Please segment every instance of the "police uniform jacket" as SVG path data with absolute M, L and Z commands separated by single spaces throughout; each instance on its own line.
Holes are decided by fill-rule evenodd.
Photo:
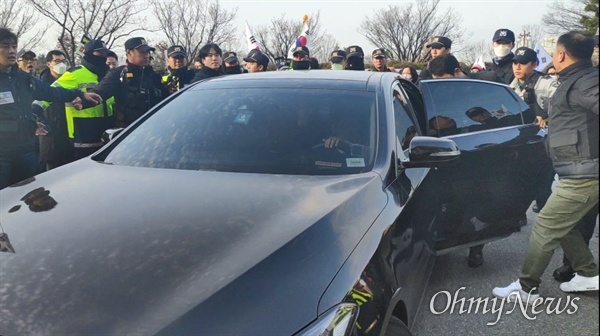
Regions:
M 161 78 L 160 74 L 155 73 L 151 66 L 142 67 L 128 63 L 109 71 L 96 87 L 90 91 L 98 93 L 105 100 L 114 96 L 115 100 L 114 110 L 124 116 L 124 122 L 127 126 L 140 117 L 157 104 L 168 95 L 167 89 L 161 82 Z
M 514 75 L 512 67 L 512 62 L 515 54 L 511 52 L 506 56 L 501 59 L 494 59 L 492 63 L 491 70 L 499 77 L 503 84 L 509 85 L 514 79 Z
M 113 113 L 114 97 L 109 97 L 100 104 L 95 106 L 88 107 L 78 110 L 68 103 L 61 106 L 63 116 L 60 117 L 61 129 L 66 124 L 68 138 L 74 142 L 75 147 L 102 147 L 101 136 L 105 130 L 114 126 Z M 99 81 L 104 77 L 108 69 L 105 64 L 99 65 L 91 63 L 84 58 L 81 65 L 70 69 L 51 85 L 68 89 L 78 89 L 84 91 L 90 90 L 97 86 Z M 57 104 L 51 104 L 44 101 L 39 104 L 44 108 L 47 113 L 50 108 L 56 108 Z
M 190 84 L 196 74 L 191 70 L 186 67 L 175 70 L 168 68 L 166 73 L 162 76 L 161 81 L 163 85 L 167 87 L 167 90 L 169 85 L 176 85 L 177 89 L 182 89 L 186 85 Z
M 51 87 L 49 84 L 26 73 L 12 65 L 9 72 L 0 72 L 0 155 L 22 152 L 33 151 L 37 139 L 35 135 L 37 115 L 33 113 L 32 104 L 35 99 L 59 102 L 70 102 L 78 97 L 83 97 L 83 92 L 79 90 L 69 90 Z
M 185 67 L 175 70 L 174 69 L 168 68 L 165 74 L 162 76 L 161 81 L 165 87 L 169 90 L 169 86 L 173 85 L 179 90 L 183 89 L 183 87 L 189 84 L 192 80 L 196 74 L 195 72 Z
M 549 108 L 548 145 L 549 155 L 553 162 L 554 168 L 560 178 L 587 179 L 599 179 L 599 173 L 599 71 L 591 65 L 591 60 L 578 62 L 564 69 L 558 73 L 560 84 L 550 100 Z
M 556 80 L 549 76 L 536 71 L 521 84 L 516 78 L 510 83 L 510 87 L 524 100 L 535 113 L 535 114 L 543 119 L 547 119 L 549 114 L 547 114 L 550 96 L 552 97 L 558 86 L 558 82 Z M 530 95 L 533 91 L 533 97 Z

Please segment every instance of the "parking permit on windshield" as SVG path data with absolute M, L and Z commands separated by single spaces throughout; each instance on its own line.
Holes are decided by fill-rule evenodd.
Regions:
M 346 163 L 347 167 L 365 167 L 365 165 L 364 158 L 346 158 Z

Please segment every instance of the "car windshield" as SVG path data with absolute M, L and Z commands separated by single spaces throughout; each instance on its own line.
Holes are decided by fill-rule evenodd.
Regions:
M 319 175 L 355 174 L 368 171 L 372 168 L 376 146 L 376 105 L 374 92 L 272 88 L 251 89 L 193 89 L 185 92 L 161 108 L 133 130 L 106 155 L 104 162 L 108 164 L 158 168 L 258 173 Z

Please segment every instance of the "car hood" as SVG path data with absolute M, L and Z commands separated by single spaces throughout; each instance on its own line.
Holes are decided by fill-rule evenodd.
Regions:
M 346 176 L 292 176 L 176 170 L 112 166 L 85 159 L 41 175 L 0 192 L 0 223 L 15 253 L 0 253 L 0 334 L 152 334 L 156 333 L 253 334 L 292 334 L 316 317 L 319 298 L 353 249 L 387 202 L 379 175 L 374 173 Z

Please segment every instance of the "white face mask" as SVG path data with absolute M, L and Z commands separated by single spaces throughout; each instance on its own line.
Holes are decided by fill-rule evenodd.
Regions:
M 412 81 L 412 76 L 410 74 L 404 75 L 406 74 L 402 74 L 401 77 L 409 81 Z
M 67 70 L 67 65 L 64 63 L 57 63 L 59 64 L 55 64 L 52 69 L 54 72 L 60 75 L 64 74 Z
M 503 45 L 499 45 L 495 47 L 494 48 L 494 52 L 497 57 L 502 58 L 506 56 L 511 52 L 511 48 L 509 46 Z
M 344 65 L 342 64 L 337 63 L 333 63 L 331 67 L 332 70 L 344 70 Z

